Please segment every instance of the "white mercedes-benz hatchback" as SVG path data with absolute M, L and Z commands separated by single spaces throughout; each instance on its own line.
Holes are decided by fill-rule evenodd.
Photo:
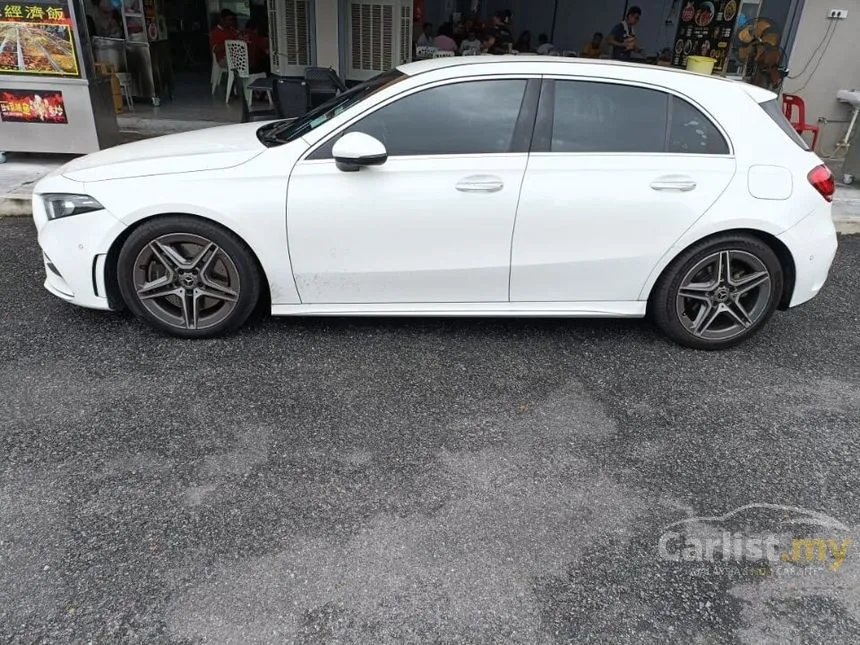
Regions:
M 718 349 L 736 344 L 760 329 L 775 310 L 796 306 L 814 297 L 825 283 L 837 246 L 830 202 L 835 186 L 830 172 L 785 121 L 775 95 L 748 84 L 657 67 L 587 60 L 518 56 L 453 58 L 407 64 L 378 76 L 296 120 L 228 126 L 131 143 L 74 160 L 37 184 L 32 207 L 47 271 L 46 289 L 71 303 L 98 309 L 127 308 L 154 327 L 182 337 L 209 337 L 238 328 L 264 297 L 275 315 L 644 317 L 647 313 L 671 339 L 693 348 Z

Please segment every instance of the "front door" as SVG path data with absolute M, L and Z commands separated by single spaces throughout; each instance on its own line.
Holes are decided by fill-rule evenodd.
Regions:
M 545 82 L 541 103 L 540 129 L 535 134 L 535 143 L 523 187 L 512 250 L 511 301 L 571 302 L 636 301 L 654 266 L 680 236 L 705 213 L 727 187 L 735 172 L 735 163 L 727 141 L 716 126 L 697 107 L 676 96 L 649 88 L 605 82 L 561 80 Z
M 508 298 L 511 241 L 520 189 L 528 159 L 528 143 L 533 122 L 523 109 L 528 80 L 507 78 L 450 83 L 416 91 L 392 101 L 337 133 L 294 168 L 289 182 L 287 212 L 290 257 L 302 303 L 473 303 L 506 302 Z M 339 170 L 330 155 L 335 140 L 347 132 L 364 132 L 382 141 L 390 156 L 384 165 L 350 173 Z M 537 80 L 528 98 L 537 102 Z

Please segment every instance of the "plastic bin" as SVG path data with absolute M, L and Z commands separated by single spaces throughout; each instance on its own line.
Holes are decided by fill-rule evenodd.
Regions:
M 689 56 L 687 60 L 686 69 L 689 71 L 706 75 L 712 75 L 716 60 L 714 58 L 702 56 Z

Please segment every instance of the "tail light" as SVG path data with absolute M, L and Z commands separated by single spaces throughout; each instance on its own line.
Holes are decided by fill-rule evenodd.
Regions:
M 810 171 L 808 175 L 808 179 L 811 185 L 823 196 L 826 201 L 831 202 L 835 191 L 835 181 L 832 173 L 827 166 L 822 164 Z

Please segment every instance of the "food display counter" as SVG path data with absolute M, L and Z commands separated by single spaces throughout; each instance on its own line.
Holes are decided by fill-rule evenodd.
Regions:
M 119 143 L 119 135 L 112 97 L 110 79 L 97 76 L 94 71 L 91 50 L 83 20 L 82 0 L 0 0 L 0 152 L 88 153 Z

